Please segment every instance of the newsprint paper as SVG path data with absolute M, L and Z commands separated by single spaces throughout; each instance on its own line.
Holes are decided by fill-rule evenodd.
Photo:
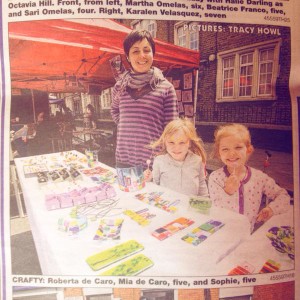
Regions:
M 116 300 L 165 299 L 300 299 L 299 270 L 299 138 L 300 72 L 299 2 L 295 0 L 141 0 L 2 0 L 0 13 L 1 25 L 1 107 L 0 214 L 1 246 L 0 299 L 112 299 Z M 173 92 L 179 116 L 189 119 L 195 125 L 207 155 L 203 182 L 209 194 L 193 195 L 178 191 L 179 178 L 168 173 L 172 188 L 144 180 L 151 169 L 154 155 L 144 159 L 143 166 L 116 166 L 115 156 L 121 130 L 114 122 L 115 93 L 132 95 L 132 104 L 125 118 L 126 123 L 139 114 L 141 99 L 152 93 L 159 103 L 170 92 L 156 92 L 161 77 Z M 222 181 L 225 160 L 218 148 L 226 139 L 237 138 L 232 132 L 221 138 L 221 144 L 214 145 L 214 132 L 220 125 L 240 123 L 249 129 L 254 152 L 247 147 L 243 160 L 247 165 L 245 177 L 240 179 L 238 191 L 230 194 Z M 136 73 L 145 74 L 145 65 L 149 64 L 149 52 L 159 80 L 147 86 L 148 90 L 124 88 L 131 66 Z M 161 109 L 154 104 L 142 108 L 141 113 L 147 109 L 148 113 L 140 119 L 140 125 L 127 137 L 129 141 L 139 132 L 145 137 L 147 123 L 152 117 L 153 131 L 157 130 L 155 118 L 164 117 Z M 130 45 L 127 53 L 123 48 L 123 41 L 132 31 L 145 29 L 154 37 L 154 45 L 144 38 Z M 186 157 L 182 167 L 181 181 L 186 183 L 195 169 L 193 165 L 184 173 Z M 248 143 L 244 135 L 234 147 L 236 153 Z M 142 153 L 132 151 L 126 155 L 134 159 Z M 120 101 L 120 114 L 129 108 Z M 213 149 L 217 149 L 217 156 L 212 156 Z M 117 81 L 120 89 L 113 89 Z

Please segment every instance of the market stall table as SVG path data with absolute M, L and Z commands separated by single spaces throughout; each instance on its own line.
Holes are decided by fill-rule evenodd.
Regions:
M 257 273 L 278 268 L 278 271 L 291 270 L 295 269 L 294 259 L 281 249 L 277 250 L 272 244 L 272 242 L 268 237 L 268 233 L 271 228 L 287 228 L 288 233 L 290 229 L 293 233 L 294 224 L 293 211 L 293 206 L 291 206 L 288 212 L 279 215 L 275 215 L 261 226 L 261 227 L 250 236 L 219 263 L 217 268 L 224 274 L 227 274 L 235 268 L 240 266 L 242 267 L 247 266 L 249 273 L 257 274 Z M 267 263 L 266 269 L 262 270 L 266 263 Z M 213 272 L 209 272 L 208 275 L 215 273 Z M 291 238 L 289 241 L 294 242 Z
M 77 234 L 71 235 L 58 229 L 58 219 L 68 216 L 74 207 L 46 210 L 45 195 L 62 193 L 84 187 L 94 187 L 98 184 L 86 175 L 82 175 L 80 179 L 55 183 L 51 182 L 39 184 L 36 176 L 29 176 L 24 174 L 24 165 L 32 163 L 39 165 L 46 163 L 48 169 L 57 169 L 68 166 L 80 166 L 87 168 L 85 156 L 76 151 L 41 156 L 15 159 L 17 169 L 24 197 L 26 207 L 43 275 L 98 275 L 127 260 L 130 256 L 96 271 L 91 268 L 86 261 L 88 257 L 115 246 L 120 245 L 132 240 L 137 242 L 144 248 L 138 253 L 144 255 L 152 261 L 153 265 L 142 272 L 140 276 L 198 276 L 210 274 L 217 275 L 225 275 L 227 270 L 219 262 L 225 261 L 226 256 L 239 247 L 249 238 L 254 239 L 256 235 L 250 236 L 250 226 L 246 217 L 223 209 L 211 208 L 209 214 L 202 214 L 189 206 L 189 197 L 150 183 L 140 190 L 132 192 L 124 192 L 119 189 L 117 182 L 112 183 L 117 196 L 111 198 L 105 214 L 101 213 L 93 220 L 89 218 L 88 226 Z M 93 239 L 97 231 L 100 219 L 109 219 L 123 219 L 120 235 L 120 239 L 102 241 Z M 225 225 L 198 245 L 194 245 L 181 239 L 199 226 L 210 220 L 221 222 Z M 187 218 L 193 221 L 191 225 L 175 233 L 164 240 L 160 240 L 151 233 L 178 218 Z M 172 213 L 158 207 L 152 206 L 139 200 L 135 195 L 143 193 L 149 194 L 161 192 L 161 197 L 174 203 L 175 211 Z M 128 215 L 124 215 L 124 211 L 140 211 L 148 210 L 153 215 L 147 226 L 141 226 Z M 115 175 L 115 170 L 99 163 L 95 165 L 112 171 Z M 90 209 L 95 207 L 95 202 L 84 205 Z

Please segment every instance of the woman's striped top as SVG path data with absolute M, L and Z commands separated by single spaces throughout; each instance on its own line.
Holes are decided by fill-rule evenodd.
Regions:
M 152 142 L 160 137 L 166 124 L 170 121 L 178 117 L 177 99 L 175 90 L 172 84 L 165 79 L 153 90 L 135 101 L 126 90 L 120 96 L 117 86 L 113 90 L 113 98 L 111 110 L 111 114 L 114 121 L 117 125 L 117 138 L 116 161 L 120 163 L 132 166 L 139 165 L 143 165 L 145 169 L 147 166 L 146 161 L 150 158 L 152 162 L 152 150 L 146 147 Z

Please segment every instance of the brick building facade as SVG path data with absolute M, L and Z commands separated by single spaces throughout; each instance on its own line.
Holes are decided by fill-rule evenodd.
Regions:
M 201 23 L 201 27 L 193 27 L 199 31 L 199 46 L 200 56 L 198 82 L 197 107 L 195 114 L 196 123 L 199 133 L 205 142 L 212 142 L 214 129 L 222 123 L 235 122 L 242 123 L 250 128 L 254 144 L 258 148 L 288 152 L 292 152 L 292 128 L 291 101 L 289 91 L 289 79 L 291 59 L 290 42 L 290 27 L 285 27 L 212 23 Z M 267 48 L 276 45 L 273 61 L 272 82 L 268 83 L 272 90 L 271 95 L 256 96 L 255 92 L 248 97 L 233 97 L 229 99 L 220 99 L 222 81 L 221 70 L 222 58 L 219 54 L 234 52 L 239 53 L 250 51 L 258 52 L 257 48 Z M 170 43 L 175 43 L 176 21 L 156 20 L 156 37 Z M 258 82 L 258 65 L 258 58 L 254 56 L 254 64 L 257 68 L 253 70 L 253 82 Z M 123 19 L 118 21 L 131 28 L 140 20 Z M 235 83 L 236 90 L 239 83 Z
M 146 289 L 124 288 L 116 288 L 112 289 L 112 299 L 125 300 L 140 300 L 143 296 L 147 299 L 174 300 L 225 300 L 243 300 L 247 299 L 260 300 L 282 300 L 280 299 L 294 300 L 295 296 L 294 292 L 295 286 L 294 282 L 287 282 L 283 283 L 279 283 L 275 285 L 267 285 L 255 286 L 253 289 L 253 294 L 249 295 L 221 298 L 219 295 L 219 289 L 189 289 L 167 290 Z M 90 299 L 89 296 L 85 296 L 83 290 L 79 288 L 66 288 L 64 291 L 64 300 L 69 300 L 74 299 L 79 300 L 86 300 Z M 90 298 L 93 299 L 98 299 L 97 296 L 98 295 L 100 300 L 100 294 L 95 295 Z M 147 297 L 147 291 L 153 294 Z M 170 293 L 168 298 L 167 294 L 168 290 Z M 162 296 L 164 292 L 166 296 Z
M 259 34 L 262 30 L 262 26 L 256 25 L 214 24 L 210 24 L 213 30 L 206 30 L 199 31 L 199 46 L 201 58 L 199 69 L 198 99 L 197 103 L 196 122 L 199 128 L 200 133 L 206 141 L 211 141 L 210 138 L 216 126 L 222 123 L 233 122 L 243 123 L 249 127 L 253 137 L 256 147 L 263 147 L 275 150 L 291 151 L 292 147 L 291 142 L 291 127 L 292 123 L 291 110 L 291 101 L 289 91 L 289 80 L 291 56 L 290 45 L 290 28 L 284 27 L 263 27 L 263 34 Z M 221 70 L 222 57 L 220 54 L 224 53 L 228 56 L 249 51 L 257 51 L 256 47 L 266 48 L 273 42 L 278 45 L 278 52 L 273 55 L 278 55 L 278 61 L 274 58 L 273 67 L 278 69 L 272 85 L 274 85 L 274 96 L 255 97 L 252 93 L 250 99 L 246 97 L 239 99 L 233 96 L 230 100 L 221 99 L 218 90 L 222 84 L 218 78 L 222 79 L 220 74 Z M 234 27 L 240 32 L 232 32 Z M 249 33 L 249 27 L 253 33 Z

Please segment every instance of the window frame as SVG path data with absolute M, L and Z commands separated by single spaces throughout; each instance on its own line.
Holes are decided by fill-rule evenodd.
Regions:
M 155 20 L 149 19 L 145 19 L 147 20 L 135 20 L 131 22 L 131 25 L 132 29 L 140 29 L 144 29 L 150 32 L 153 38 L 156 38 L 157 36 L 157 21 Z M 152 32 L 149 28 L 149 25 L 153 25 L 154 27 L 153 31 Z M 145 23 L 146 21 L 147 23 L 147 24 Z M 138 28 L 137 27 L 138 25 Z
M 181 22 L 177 22 L 174 26 L 174 44 L 178 46 L 185 47 L 185 48 L 197 51 L 199 51 L 199 46 L 200 40 L 199 31 L 197 25 L 199 25 L 199 22 L 193 21 L 189 22 L 183 21 L 179 21 Z M 186 45 L 180 45 L 179 42 L 179 36 L 178 32 L 179 28 L 183 28 L 182 29 L 185 34 L 184 36 L 186 37 Z M 197 37 L 197 47 L 196 49 L 192 48 L 191 47 L 191 33 L 195 33 Z M 183 26 L 185 25 L 194 25 L 195 30 L 192 30 L 188 29 L 184 30 Z
M 217 69 L 216 92 L 216 102 L 222 103 L 223 102 L 235 102 L 250 101 L 273 100 L 277 100 L 276 89 L 276 83 L 279 73 L 280 68 L 279 61 L 279 57 L 282 40 L 279 38 L 274 40 L 257 43 L 217 53 Z M 270 94 L 264 95 L 259 93 L 259 79 L 261 62 L 259 60 L 260 52 L 268 49 L 274 49 L 273 65 L 272 69 L 271 88 Z M 248 54 L 249 53 L 253 53 L 253 65 L 252 84 L 251 95 L 240 96 L 240 82 L 241 70 L 240 59 L 242 55 Z M 223 60 L 229 58 L 234 56 L 233 94 L 232 96 L 223 96 L 223 84 L 224 80 L 223 73 Z

